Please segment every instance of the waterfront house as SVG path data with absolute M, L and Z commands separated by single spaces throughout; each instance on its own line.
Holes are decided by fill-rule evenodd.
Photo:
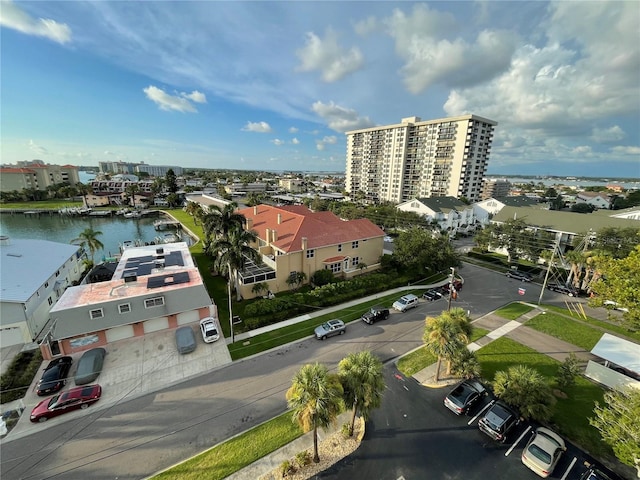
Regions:
M 83 271 L 82 261 L 85 257 L 84 251 L 80 246 L 60 243 L 45 240 L 15 239 L 4 236 L 0 236 L 0 310 L 0 347 L 32 343 L 45 328 L 49 318 L 49 312 L 63 294 L 67 288 L 77 283 L 81 278 Z
M 347 279 L 360 274 L 376 270 L 380 265 L 380 259 L 383 253 L 383 243 L 384 231 L 367 219 L 343 220 L 331 212 L 325 211 L 314 212 L 301 205 L 276 207 L 267 205 L 258 206 L 237 210 L 247 218 L 246 230 L 254 230 L 258 236 L 258 243 L 254 246 L 262 255 L 263 265 L 249 264 L 240 274 L 240 293 L 245 298 L 251 298 L 257 295 L 251 290 L 256 283 L 266 282 L 272 293 L 291 289 L 292 285 L 287 282 L 294 273 L 304 273 L 308 282 L 316 271 L 329 268 L 337 277 Z
M 217 310 L 209 296 L 198 269 L 194 263 L 186 243 L 180 243 L 135 247 L 125 249 L 110 281 L 81 285 L 67 289 L 50 312 L 48 327 L 38 339 L 45 359 L 57 354 L 68 354 L 112 343 L 124 339 L 195 323 L 208 316 L 217 317 Z

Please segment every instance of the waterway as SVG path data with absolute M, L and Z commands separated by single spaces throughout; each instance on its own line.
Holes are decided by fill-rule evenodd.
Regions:
M 120 253 L 120 245 L 125 241 L 141 242 L 142 244 L 154 242 L 163 238 L 165 233 L 174 231 L 156 231 L 153 224 L 159 217 L 147 218 L 125 218 L 120 216 L 104 217 L 77 216 L 71 217 L 57 214 L 27 215 L 20 213 L 11 214 L 4 213 L 0 215 L 0 235 L 18 239 L 37 239 L 48 240 L 61 243 L 71 243 L 86 227 L 103 232 L 97 237 L 105 247 L 95 252 L 95 261 L 98 262 L 106 258 L 112 257 Z M 176 234 L 184 241 L 191 245 L 191 238 L 184 232 L 177 230 Z

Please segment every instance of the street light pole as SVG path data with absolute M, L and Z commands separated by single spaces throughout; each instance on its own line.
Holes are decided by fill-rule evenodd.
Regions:
M 448 308 L 447 310 L 449 311 L 451 307 L 451 303 L 453 290 L 454 287 L 455 269 L 454 267 L 450 267 L 451 272 L 451 276 L 449 284 Z

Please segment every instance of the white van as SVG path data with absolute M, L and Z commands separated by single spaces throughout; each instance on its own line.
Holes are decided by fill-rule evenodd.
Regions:
M 400 299 L 393 303 L 392 308 L 400 312 L 404 312 L 410 309 L 418 306 L 419 301 L 418 297 L 412 294 L 408 294 L 400 298 Z

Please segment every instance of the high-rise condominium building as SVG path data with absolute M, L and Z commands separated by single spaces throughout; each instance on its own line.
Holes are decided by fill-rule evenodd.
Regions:
M 417 117 L 403 118 L 400 124 L 381 126 L 347 132 L 346 190 L 353 195 L 361 191 L 367 200 L 374 202 L 387 201 L 398 203 L 417 198 L 436 196 L 466 197 L 469 201 L 479 201 L 495 127 L 497 122 L 474 115 L 424 121 Z

